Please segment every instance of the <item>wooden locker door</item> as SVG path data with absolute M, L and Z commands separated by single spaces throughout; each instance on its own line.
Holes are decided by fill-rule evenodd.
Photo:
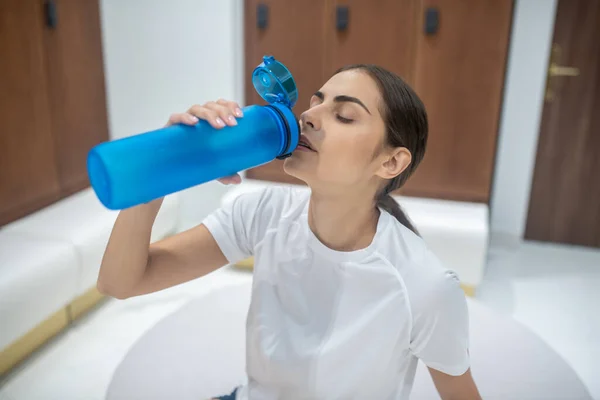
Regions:
M 328 36 L 326 54 L 326 72 L 328 77 L 341 67 L 345 65 L 358 63 L 377 64 L 403 77 L 407 82 L 411 82 L 413 73 L 415 48 L 417 0 L 331 0 L 326 28 Z M 348 16 L 347 25 L 343 24 L 343 16 L 346 12 Z
M 51 122 L 49 110 L 43 42 L 44 28 L 43 1 L 3 0 L 0 4 L 0 54 L 2 58 L 0 65 L 0 227 L 58 199 L 59 195 L 58 175 L 55 166 L 54 145 L 50 128 Z
M 88 151 L 95 145 L 108 139 L 108 129 L 99 7 L 98 0 L 54 0 L 57 18 L 56 27 L 48 29 L 45 39 L 52 118 L 52 127 L 62 196 L 66 196 L 89 186 L 86 163 Z
M 512 0 L 421 0 L 415 65 L 414 88 L 425 103 L 428 112 L 430 127 L 428 148 L 423 162 L 402 193 L 409 195 L 481 202 L 488 202 L 490 195 L 508 45 L 512 14 Z M 425 33 L 425 18 L 428 13 L 437 13 L 439 25 L 428 34 Z
M 286 65 L 294 76 L 298 87 L 299 99 L 294 111 L 299 114 L 307 108 L 310 97 L 323 84 L 325 77 L 323 68 L 324 46 L 324 20 L 326 4 L 325 0 L 245 0 L 245 60 L 246 104 L 265 104 L 254 90 L 250 77 L 255 67 L 262 62 L 263 55 L 272 55 Z M 302 183 L 283 172 L 281 161 L 276 161 L 247 171 L 248 178 L 285 182 Z M 260 26 L 259 21 L 265 25 Z

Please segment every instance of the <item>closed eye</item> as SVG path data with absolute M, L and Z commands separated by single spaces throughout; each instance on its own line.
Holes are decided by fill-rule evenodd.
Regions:
M 336 116 L 336 117 L 339 121 L 343 123 L 348 124 L 352 123 L 354 120 L 342 117 L 343 116 L 337 115 Z

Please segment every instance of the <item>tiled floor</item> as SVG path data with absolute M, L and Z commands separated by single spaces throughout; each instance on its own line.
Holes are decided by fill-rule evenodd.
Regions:
M 566 246 L 555 246 L 537 243 L 527 243 L 515 251 L 492 247 L 487 273 L 478 294 L 479 299 L 495 309 L 509 314 L 535 332 L 561 355 L 573 368 L 587 387 L 594 399 L 600 400 L 600 251 Z
M 485 280 L 477 296 L 493 308 L 510 314 L 536 332 L 573 366 L 596 400 L 600 400 L 600 304 L 600 251 L 541 245 L 528 242 L 515 251 L 493 246 Z M 78 322 L 74 327 L 58 337 L 0 383 L 0 400 L 102 400 L 114 370 L 130 346 L 150 327 L 166 315 L 180 307 L 190 299 L 216 286 L 238 283 L 251 277 L 246 272 L 225 268 L 202 279 L 159 293 L 125 301 L 109 300 Z

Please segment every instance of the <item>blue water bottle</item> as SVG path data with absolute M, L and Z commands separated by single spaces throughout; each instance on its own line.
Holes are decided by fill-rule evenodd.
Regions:
M 184 189 L 236 173 L 274 160 L 288 157 L 297 146 L 300 134 L 298 122 L 291 109 L 296 103 L 298 94 L 295 82 L 289 70 L 271 56 L 265 56 L 262 63 L 253 71 L 252 81 L 256 90 L 269 104 L 265 106 L 252 105 L 244 108 L 244 117 L 238 120 L 238 125 L 217 130 L 204 121 L 192 126 L 180 124 L 125 138 L 99 144 L 90 150 L 87 161 L 88 173 L 91 185 L 102 204 L 109 209 L 118 210 L 141 204 Z

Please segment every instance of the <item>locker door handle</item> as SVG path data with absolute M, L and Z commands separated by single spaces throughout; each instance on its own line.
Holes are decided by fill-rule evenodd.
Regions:
M 424 33 L 427 35 L 434 35 L 438 32 L 439 26 L 439 11 L 437 8 L 431 7 L 425 10 Z
M 269 9 L 268 5 L 260 3 L 257 6 L 257 28 L 260 29 L 265 29 L 268 27 L 269 17 Z
M 336 29 L 339 31 L 345 31 L 348 29 L 349 21 L 349 7 L 347 6 L 338 5 L 336 8 Z
M 53 29 L 56 28 L 57 24 L 57 11 L 56 4 L 54 0 L 46 0 L 44 5 L 45 13 L 46 23 L 48 27 Z

